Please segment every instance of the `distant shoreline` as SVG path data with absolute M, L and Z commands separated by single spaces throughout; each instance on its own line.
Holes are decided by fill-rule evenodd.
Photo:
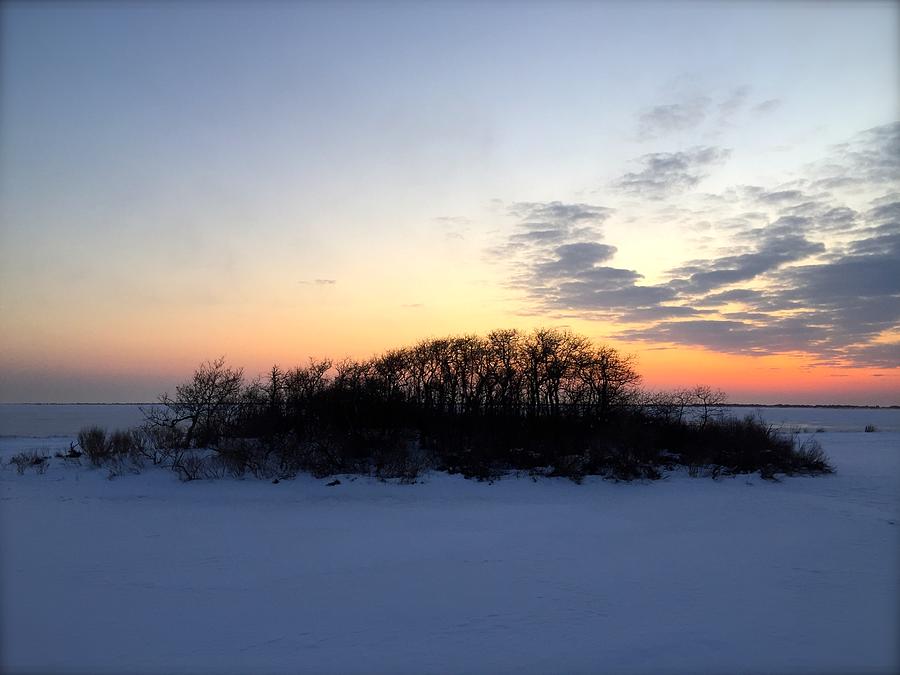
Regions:
M 833 409 L 900 409 L 900 404 L 894 405 L 863 405 L 841 404 L 801 404 L 779 403 L 725 403 L 720 407 L 733 408 L 810 408 Z M 141 406 L 158 405 L 158 402 L 9 402 L 0 404 L 0 406 L 118 406 Z M 688 405 L 687 407 L 700 407 Z

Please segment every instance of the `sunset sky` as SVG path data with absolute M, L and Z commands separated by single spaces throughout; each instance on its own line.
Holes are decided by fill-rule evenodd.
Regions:
M 647 387 L 666 388 L 704 383 L 723 388 L 734 402 L 900 404 L 900 110 L 897 3 L 478 3 L 4 2 L 0 15 L 0 401 L 146 401 L 182 380 L 202 360 L 221 355 L 253 376 L 271 366 L 303 364 L 309 356 L 364 356 L 425 337 L 510 327 L 565 326 L 634 354 Z

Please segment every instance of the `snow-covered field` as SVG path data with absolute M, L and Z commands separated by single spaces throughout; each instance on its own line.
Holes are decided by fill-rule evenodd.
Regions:
M 509 479 L 490 485 L 432 473 L 419 485 L 398 485 L 344 477 L 336 488 L 306 476 L 277 484 L 251 480 L 180 483 L 172 472 L 152 470 L 107 481 L 105 472 L 53 461 L 47 473 L 18 475 L 5 461 L 21 449 L 66 449 L 76 428 L 91 421 L 116 427 L 126 411 L 65 411 L 40 423 L 8 408 L 0 419 L 0 608 L 0 669 L 4 672 L 114 672 L 507 673 L 898 672 L 900 652 L 900 411 L 827 411 L 830 420 L 779 418 L 786 408 L 765 419 L 794 426 L 856 429 L 815 434 L 838 468 L 835 476 L 766 482 L 756 476 L 714 480 L 675 475 L 653 483 Z M 860 422 L 887 430 L 862 434 Z

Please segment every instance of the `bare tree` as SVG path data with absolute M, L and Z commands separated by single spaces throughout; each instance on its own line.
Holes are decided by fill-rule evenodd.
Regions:
M 200 447 L 217 442 L 232 424 L 239 412 L 243 383 L 243 369 L 227 367 L 224 356 L 202 364 L 194 373 L 191 381 L 177 386 L 174 398 L 167 393 L 160 396 L 157 405 L 143 413 L 151 425 L 173 428 L 185 425 L 184 444 L 188 447 Z
M 498 412 L 502 414 L 519 413 L 521 408 L 522 390 L 521 356 L 523 336 L 521 331 L 514 330 L 496 330 L 489 333 L 486 339 L 487 365 L 486 363 L 487 377 L 486 412 Z
M 573 396 L 579 407 L 587 409 L 602 419 L 606 419 L 613 410 L 633 404 L 637 399 L 637 388 L 641 379 L 635 367 L 633 357 L 622 354 L 612 347 L 604 346 L 593 348 L 587 343 L 579 356 L 576 375 L 577 381 Z
M 704 385 L 699 385 L 690 390 L 692 398 L 692 403 L 699 408 L 699 420 L 701 428 L 705 427 L 711 420 L 721 417 L 724 411 L 723 406 L 728 398 L 724 391 Z

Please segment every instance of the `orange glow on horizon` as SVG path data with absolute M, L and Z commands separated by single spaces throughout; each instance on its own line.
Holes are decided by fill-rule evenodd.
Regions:
M 832 403 L 852 400 L 858 404 L 880 400 L 890 400 L 893 404 L 900 403 L 900 373 L 887 369 L 817 365 L 807 356 L 782 354 L 759 356 L 724 354 L 700 348 L 629 345 L 638 358 L 638 367 L 647 388 L 665 390 L 697 384 L 706 384 L 725 390 L 731 402 L 766 403 Z
M 108 325 L 82 339 L 64 340 L 52 349 L 40 341 L 18 345 L 19 359 L 9 359 L 10 349 L 2 359 L 5 368 L 74 378 L 167 381 L 173 387 L 204 361 L 223 354 L 231 364 L 243 367 L 248 378 L 264 373 L 275 363 L 285 368 L 303 364 L 310 358 L 365 358 L 389 348 L 411 345 L 421 338 L 466 333 L 484 333 L 496 327 L 516 327 L 526 330 L 539 325 L 553 325 L 534 317 L 506 316 L 506 321 L 492 321 L 488 316 L 442 316 L 430 308 L 398 309 L 378 320 L 374 311 L 363 321 L 351 321 L 332 309 L 319 312 L 331 320 L 312 325 L 299 322 L 287 326 L 252 309 L 242 316 L 222 316 L 220 321 L 209 323 L 209 314 L 203 320 L 185 321 L 179 331 L 154 330 L 150 323 Z M 798 355 L 749 356 L 719 353 L 700 348 L 639 343 L 619 343 L 594 337 L 596 343 L 608 342 L 633 357 L 646 389 L 667 390 L 704 384 L 725 390 L 730 402 L 763 403 L 813 403 L 900 404 L 900 374 L 887 369 L 815 365 L 809 357 Z M 589 323 L 579 322 L 571 329 L 590 336 Z M 453 324 L 464 326 L 468 330 L 451 330 Z M 434 329 L 423 330 L 425 323 Z

